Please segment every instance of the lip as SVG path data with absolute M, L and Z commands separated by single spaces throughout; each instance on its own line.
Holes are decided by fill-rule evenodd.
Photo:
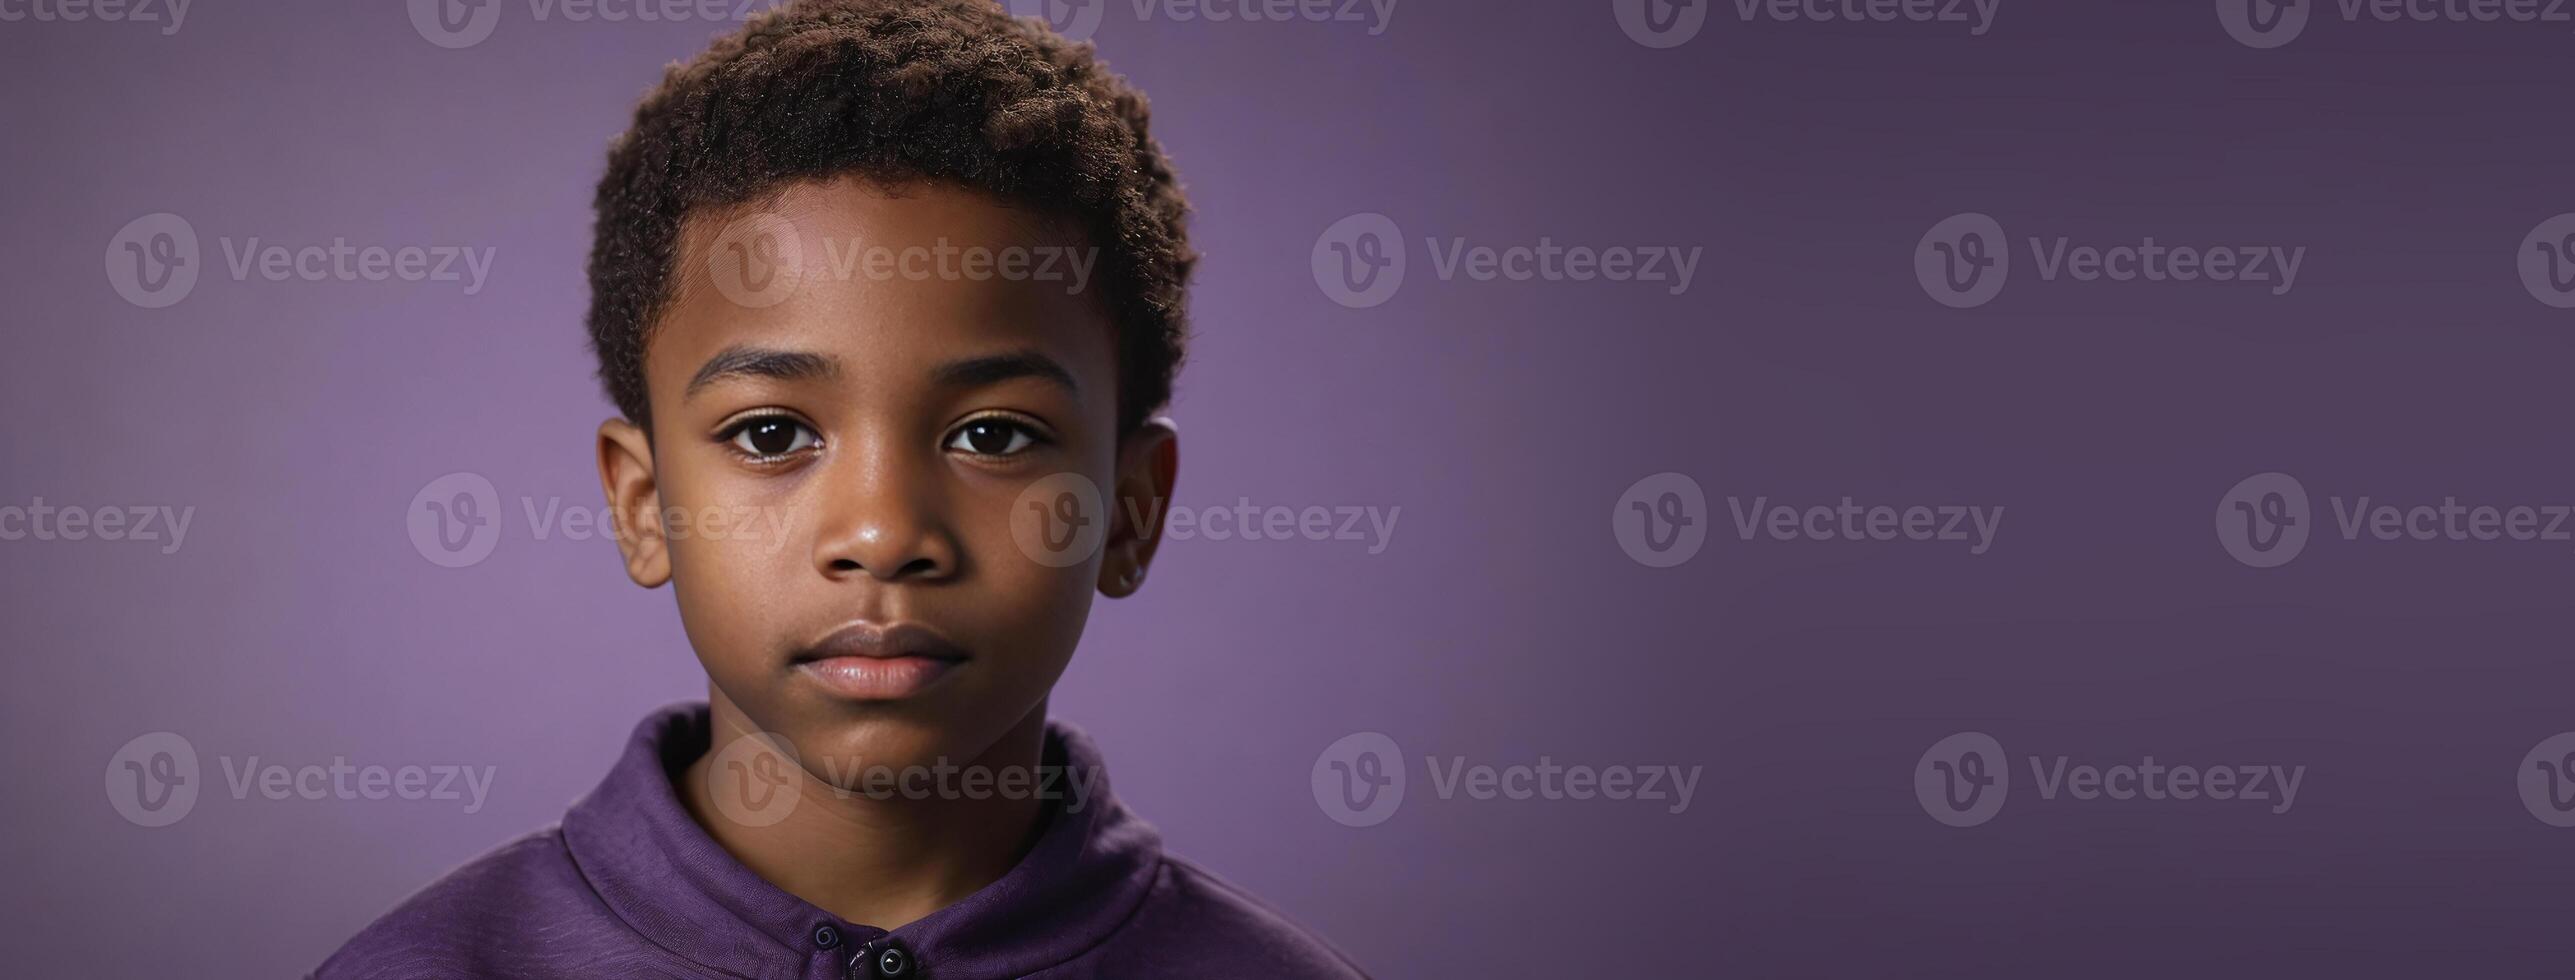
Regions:
M 970 658 L 961 648 L 931 628 L 913 623 L 883 625 L 859 621 L 843 627 L 791 658 L 791 667 L 832 695 L 851 700 L 898 700 L 918 695 L 948 676 Z

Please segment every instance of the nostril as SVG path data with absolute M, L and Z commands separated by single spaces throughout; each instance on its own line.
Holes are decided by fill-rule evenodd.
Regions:
M 841 558 L 831 561 L 831 568 L 837 572 L 852 572 L 861 570 L 859 563 L 851 559 Z
M 915 559 L 906 563 L 898 574 L 902 577 L 925 577 L 935 574 L 940 566 L 935 560 L 926 557 Z

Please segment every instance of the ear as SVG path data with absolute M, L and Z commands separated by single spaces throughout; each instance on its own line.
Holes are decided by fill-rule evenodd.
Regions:
M 661 514 L 650 438 L 641 428 L 619 417 L 602 423 L 598 432 L 598 463 L 603 489 L 615 526 L 615 535 L 631 581 L 646 588 L 655 588 L 669 581 L 671 568 Z
M 1113 497 L 1111 526 L 1097 588 L 1109 598 L 1123 598 L 1138 591 L 1161 538 L 1166 508 L 1171 500 L 1178 467 L 1177 428 L 1166 418 L 1153 418 L 1120 441 Z

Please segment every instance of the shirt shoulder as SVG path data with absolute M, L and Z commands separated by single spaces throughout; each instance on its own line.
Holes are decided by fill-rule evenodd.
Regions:
M 1129 922 L 1087 960 L 1099 977 L 1238 978 L 1272 980 L 1367 980 L 1367 974 L 1335 946 L 1253 895 L 1192 861 L 1166 853 L 1152 890 Z
M 682 976 L 658 953 L 600 940 L 631 933 L 600 901 L 570 857 L 558 825 L 532 832 L 465 863 L 421 889 L 359 932 L 314 971 L 315 980 L 475 976 L 540 977 L 599 975 L 604 967 L 621 976 Z

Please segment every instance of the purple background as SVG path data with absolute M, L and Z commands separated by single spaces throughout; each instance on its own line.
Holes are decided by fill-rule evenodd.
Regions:
M 1187 853 L 1316 927 L 1380 976 L 1987 975 L 2541 975 L 2561 970 L 2575 835 L 2532 818 L 2513 782 L 2524 752 L 2575 723 L 2565 636 L 2571 543 L 2344 541 L 2326 499 L 2575 503 L 2564 443 L 2572 313 L 2535 302 L 2513 270 L 2523 234 L 2575 204 L 2563 96 L 2575 46 L 2569 25 L 2345 23 L 2328 3 L 2294 44 L 2261 51 L 2231 41 L 2206 2 L 2006 0 L 1989 35 L 1956 25 L 1745 22 L 1723 1 L 1690 43 L 1652 51 L 1623 35 L 1608 3 L 1400 2 L 1382 36 L 1353 23 L 1185 23 L 1112 0 L 1097 41 L 1145 91 L 1197 209 L 1196 342 L 1174 411 L 1186 438 L 1180 503 L 1401 506 L 1385 552 L 1348 542 L 1173 542 L 1140 598 L 1101 606 L 1055 706 L 1099 738 L 1123 796 Z M 0 253 L 10 351 L 0 368 L 0 502 L 196 507 L 186 544 L 0 540 L 6 949 L 21 976 L 294 975 L 442 870 L 551 820 L 597 780 L 644 711 L 704 691 L 668 595 L 627 585 L 606 541 L 531 540 L 519 500 L 597 507 L 591 430 L 607 413 L 581 335 L 590 188 L 634 97 L 723 24 L 536 21 L 514 0 L 489 41 L 458 51 L 427 44 L 398 3 L 199 1 L 175 36 L 130 23 L 0 22 Z M 2298 805 L 2041 799 L 2016 754 L 2010 804 L 1988 825 L 1945 827 L 1910 792 L 1924 749 L 1959 730 L 2073 761 L 2306 765 Z M 2298 286 L 2040 281 L 2025 236 L 2308 246 Z M 1735 539 L 1723 499 L 2006 506 L 1995 547 Z M 1438 279 L 1421 239 L 1705 247 L 1693 286 Z M 1436 799 L 1422 760 L 1705 765 L 1693 804 Z M 489 284 L 234 281 L 217 241 L 494 247 Z M 489 802 L 233 799 L 218 759 L 497 766 Z M 2286 470 L 2314 495 L 2315 536 L 2295 563 L 2254 570 L 2221 549 L 2210 516 L 2238 479 Z M 1350 829 L 1325 817 L 1308 785 L 1318 751 L 1353 731 L 1385 732 L 1409 754 L 1410 796 L 1385 824 Z M 1976 210 L 2016 235 L 2010 287 L 1978 310 L 1935 305 L 1910 272 L 1924 230 Z M 1711 499 L 1706 549 L 1676 569 L 1631 562 L 1607 521 L 1630 483 L 1666 469 L 1692 474 Z M 413 549 L 403 515 L 424 483 L 457 470 L 491 479 L 511 525 L 488 561 L 442 569 Z M 1375 210 L 1409 236 L 1408 280 L 1385 306 L 1345 309 L 1316 286 L 1308 255 L 1326 225 Z M 101 273 L 109 238 L 153 211 L 181 213 L 201 236 L 204 276 L 175 307 L 131 306 Z M 196 747 L 205 788 L 186 820 L 148 829 L 118 816 L 101 775 L 129 738 L 167 729 Z

